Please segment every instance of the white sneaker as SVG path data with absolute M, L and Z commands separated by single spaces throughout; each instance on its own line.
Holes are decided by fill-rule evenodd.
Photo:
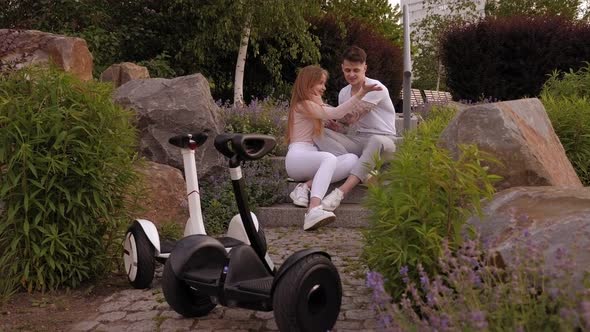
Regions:
M 327 211 L 323 210 L 321 204 L 320 206 L 313 208 L 307 213 L 305 214 L 304 221 L 304 225 L 303 229 L 306 231 L 314 230 L 318 228 L 329 224 L 335 221 L 336 217 L 334 213 Z
M 294 205 L 304 207 L 308 207 L 309 203 L 309 196 L 310 190 L 308 186 L 304 183 L 299 183 L 295 188 L 289 195 L 289 196 L 292 200 Z
M 324 197 L 321 204 L 322 204 L 324 210 L 329 211 L 334 211 L 340 204 L 343 198 L 344 198 L 344 194 L 340 189 L 336 188 L 331 193 Z

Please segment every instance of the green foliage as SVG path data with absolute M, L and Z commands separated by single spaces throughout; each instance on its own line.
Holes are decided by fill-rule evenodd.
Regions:
M 222 112 L 226 126 L 225 131 L 236 133 L 256 133 L 270 135 L 275 137 L 277 141 L 277 145 L 272 153 L 275 155 L 286 155 L 287 147 L 285 140 L 286 121 L 288 113 L 288 102 L 270 99 L 260 100 L 254 99 L 247 105 L 235 105 L 228 102 L 221 105 Z
M 542 96 L 551 96 L 557 98 L 575 97 L 582 98 L 590 98 L 590 63 L 585 62 L 585 66 L 580 68 L 576 71 L 570 69 L 566 72 L 562 72 L 554 71 L 544 85 L 542 92 Z
M 509 17 L 505 18 L 487 18 L 477 23 L 452 29 L 447 32 L 442 39 L 442 60 L 447 72 L 447 85 L 454 98 L 461 100 L 479 101 L 484 98 L 499 100 L 508 100 L 538 96 L 547 78 L 554 70 L 565 71 L 581 68 L 590 57 L 590 24 L 570 21 L 559 17 Z
M 418 264 L 422 264 L 427 272 L 434 272 L 442 250 L 443 241 L 448 241 L 452 249 L 462 243 L 462 230 L 468 217 L 480 212 L 482 199 L 491 197 L 494 191 L 492 183 L 498 177 L 487 174 L 487 167 L 482 166 L 482 162 L 494 162 L 492 157 L 478 150 L 476 146 L 462 146 L 460 156 L 455 161 L 446 149 L 437 146 L 437 139 L 455 113 L 451 108 L 433 109 L 428 121 L 424 122 L 415 131 L 408 131 L 405 136 L 388 168 L 377 176 L 377 184 L 369 187 L 367 205 L 371 212 L 369 229 L 364 233 L 365 244 L 363 255 L 370 269 L 382 273 L 387 281 L 386 286 L 395 297 L 399 296 L 404 288 L 399 271 L 402 266 L 406 266 L 415 271 Z
M 211 234 L 220 234 L 226 231 L 229 223 L 232 217 L 239 213 L 233 192 L 231 180 L 228 175 L 224 173 L 225 174 L 213 176 L 204 179 L 199 183 L 203 213 L 203 218 L 205 222 L 207 232 Z M 246 191 L 251 211 L 255 212 L 258 207 L 265 206 L 269 206 L 282 200 L 285 195 L 284 190 L 284 183 L 285 179 L 278 170 L 274 168 L 272 162 L 268 159 L 263 159 L 259 161 L 247 162 L 242 166 L 245 182 L 246 180 Z
M 413 56 L 413 61 L 412 66 L 414 79 L 413 86 L 420 89 L 439 90 L 446 90 L 445 69 L 442 64 L 440 55 L 441 47 L 441 37 L 450 26 L 462 26 L 466 24 L 476 22 L 479 18 L 475 2 L 470 0 L 425 0 L 423 5 L 426 10 L 426 16 L 421 20 L 413 24 L 412 39 L 417 50 Z M 441 11 L 441 7 L 446 9 Z
M 138 62 L 138 65 L 145 66 L 148 70 L 151 77 L 168 78 L 172 78 L 176 76 L 176 72 L 171 67 L 170 61 L 170 57 L 165 53 L 158 55 L 154 58 Z
M 29 291 L 51 289 L 62 286 L 78 286 L 82 281 L 98 276 L 114 266 L 111 256 L 113 244 L 119 244 L 122 229 L 127 222 L 125 206 L 127 189 L 137 180 L 132 165 L 135 155 L 136 133 L 131 124 L 132 114 L 114 105 L 110 99 L 112 90 L 111 85 L 92 82 L 81 82 L 69 75 L 54 69 L 28 68 L 9 74 L 0 81 L 0 200 L 6 203 L 6 211 L 0 218 L 0 265 L 4 271 L 2 279 L 16 282 Z
M 328 15 L 337 17 L 340 22 L 343 29 L 346 29 L 345 19 L 352 18 L 358 20 L 369 26 L 373 27 L 379 34 L 397 45 L 403 44 L 403 28 L 400 23 L 401 13 L 398 5 L 392 6 L 390 2 L 386 0 L 362 0 L 358 1 L 340 0 L 326 0 L 323 6 L 323 11 Z
M 385 0 L 341 1 L 320 2 L 313 0 L 224 0 L 208 1 L 204 0 L 146 1 L 82 0 L 21 0 L 9 2 L 6 10 L 0 11 L 0 27 L 31 29 L 85 38 L 94 58 L 94 76 L 98 77 L 111 64 L 127 61 L 147 66 L 152 77 L 175 77 L 199 72 L 208 78 L 214 99 L 232 100 L 237 56 L 243 27 L 250 22 L 251 32 L 244 76 L 244 97 L 246 101 L 269 96 L 284 98 L 290 94 L 290 84 L 294 82 L 297 68 L 309 64 L 318 63 L 323 55 L 319 50 L 320 43 L 317 34 L 311 33 L 310 17 L 318 17 L 330 13 L 340 18 L 353 17 L 373 27 L 377 34 L 389 41 L 400 40 L 401 29 L 397 20 L 399 11 Z M 343 21 L 339 21 L 340 28 L 348 25 Z
M 430 275 L 418 267 L 420 280 L 409 280 L 406 268 L 400 272 L 406 278 L 406 287 L 401 301 L 392 303 L 389 295 L 384 292 L 382 277 L 375 273 L 368 273 L 368 284 L 374 291 L 374 297 L 380 320 L 387 330 L 406 331 L 583 331 L 590 327 L 588 302 L 589 298 L 587 292 L 576 291 L 579 283 L 574 276 L 576 255 L 561 248 L 550 248 L 548 244 L 532 238 L 526 229 L 521 237 L 517 238 L 510 256 L 512 262 L 509 267 L 501 268 L 490 264 L 494 259 L 495 253 L 485 251 L 477 241 L 466 241 L 462 247 L 453 252 L 445 245 L 444 253 L 439 261 L 440 274 Z M 544 254 L 553 261 L 548 269 Z
M 123 37 L 121 31 L 110 31 L 105 28 L 94 26 L 90 26 L 75 35 L 86 40 L 89 49 L 93 56 L 93 77 L 100 77 L 100 74 L 111 65 L 118 62 L 121 57 L 120 53 L 122 45 L 121 45 Z
M 541 98 L 555 131 L 561 142 L 569 159 L 582 183 L 586 186 L 590 186 L 590 64 L 576 72 L 571 70 L 562 75 L 555 71 L 546 83 L 541 94 Z
M 491 16 L 496 17 L 519 16 L 541 16 L 545 15 L 556 16 L 560 16 L 572 20 L 577 18 L 582 11 L 581 5 L 582 1 L 580 0 L 497 0 L 495 1 L 486 1 L 485 11 L 487 17 Z
M 402 82 L 403 66 L 402 50 L 398 46 L 378 33 L 374 28 L 354 18 L 345 19 L 343 22 L 346 29 L 342 29 L 340 20 L 329 15 L 314 21 L 313 33 L 318 36 L 321 42 L 320 51 L 322 55 L 320 65 L 328 71 L 330 76 L 327 82 L 325 97 L 328 103 L 337 106 L 339 90 L 348 84 L 344 78 L 341 67 L 342 61 L 341 56 L 345 49 L 352 45 L 359 46 L 367 51 L 367 76 L 380 81 L 388 88 L 390 96 L 394 102 L 399 99 Z
M 170 222 L 165 222 L 160 224 L 158 228 L 159 237 L 172 240 L 178 240 L 182 238 L 184 233 L 184 228 L 174 221 L 168 221 Z

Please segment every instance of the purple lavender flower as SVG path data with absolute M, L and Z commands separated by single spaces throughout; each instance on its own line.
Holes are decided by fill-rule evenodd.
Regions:
M 373 290 L 373 300 L 376 306 L 381 307 L 388 304 L 391 300 L 390 295 L 385 291 L 384 286 L 385 281 L 383 277 L 380 273 L 372 271 L 368 271 L 366 278 L 366 286 Z
M 486 313 L 480 310 L 476 310 L 469 313 L 469 318 L 471 326 L 475 327 L 477 329 L 484 329 L 488 327 L 488 323 L 486 319 Z
M 585 328 L 589 328 L 590 326 L 590 301 L 584 301 L 580 304 L 581 310 L 581 315 L 583 319 Z
M 408 272 L 408 266 L 402 266 L 399 272 L 402 277 L 402 279 L 405 284 L 407 284 L 409 283 Z

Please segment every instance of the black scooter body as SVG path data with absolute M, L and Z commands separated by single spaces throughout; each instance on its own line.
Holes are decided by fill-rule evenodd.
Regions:
M 275 311 L 275 321 L 281 331 L 325 331 L 331 329 L 335 323 L 340 310 L 342 292 L 340 278 L 327 253 L 316 249 L 301 250 L 293 254 L 283 263 L 278 271 L 267 260 L 267 247 L 261 227 L 257 231 L 249 210 L 245 188 L 240 166 L 242 161 L 259 159 L 275 146 L 274 137 L 252 134 L 222 134 L 215 139 L 215 147 L 229 159 L 233 187 L 241 219 L 250 244 L 240 243 L 228 246 L 224 239 L 218 239 L 205 235 L 192 235 L 181 239 L 171 253 L 164 270 L 163 281 L 164 296 L 173 309 L 184 316 L 192 317 L 205 315 L 218 305 L 264 311 Z

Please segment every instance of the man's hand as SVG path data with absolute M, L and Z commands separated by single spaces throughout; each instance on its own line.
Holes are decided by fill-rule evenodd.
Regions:
M 325 123 L 325 127 L 336 132 L 343 133 L 345 133 L 345 128 L 343 124 L 335 120 L 327 120 Z

